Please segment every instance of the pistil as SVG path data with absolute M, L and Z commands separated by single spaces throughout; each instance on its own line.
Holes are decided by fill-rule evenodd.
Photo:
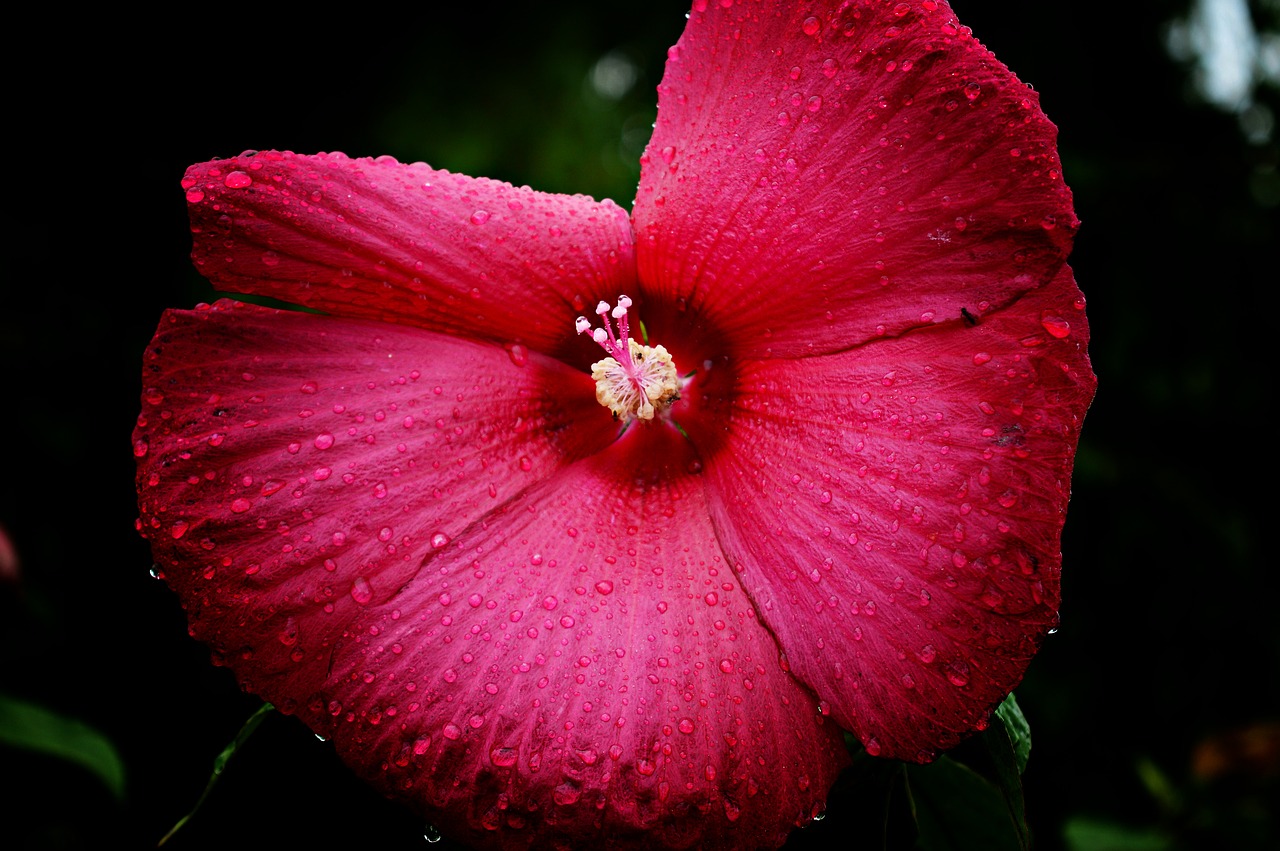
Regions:
M 680 381 L 670 355 L 662 345 L 648 346 L 631 339 L 629 334 L 628 309 L 633 303 L 629 297 L 621 295 L 615 307 L 601 300 L 595 311 L 601 318 L 603 325 L 592 330 L 590 320 L 579 316 L 575 323 L 578 334 L 590 331 L 593 338 L 609 356 L 592 365 L 592 377 L 596 382 L 596 397 L 599 403 L 612 411 L 615 419 L 634 419 L 651 420 L 666 411 L 679 397 Z M 609 319 L 610 315 L 617 322 L 617 334 Z

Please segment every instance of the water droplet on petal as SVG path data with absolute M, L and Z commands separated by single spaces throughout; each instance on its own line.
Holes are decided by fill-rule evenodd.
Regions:
M 490 760 L 495 766 L 504 767 L 508 767 L 515 764 L 519 755 L 515 748 L 507 747 L 496 747 L 490 750 Z
M 253 181 L 251 177 L 248 173 L 241 171 L 234 171 L 227 174 L 223 181 L 225 186 L 229 188 L 238 189 L 246 188 L 252 185 Z
M 372 589 L 370 584 L 365 577 L 361 576 L 355 579 L 350 593 L 353 599 L 361 605 L 366 604 L 372 599 Z
M 1066 338 L 1070 333 L 1070 326 L 1068 321 L 1060 316 L 1051 311 L 1046 310 L 1042 312 L 1040 320 L 1043 328 L 1052 336 L 1059 339 Z
M 573 782 L 566 780 L 565 782 L 556 787 L 553 793 L 553 798 L 556 803 L 560 805 L 565 806 L 575 803 L 580 799 L 582 791 L 580 786 Z

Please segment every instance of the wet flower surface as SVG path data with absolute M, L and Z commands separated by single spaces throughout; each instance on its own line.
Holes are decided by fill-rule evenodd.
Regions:
M 668 62 L 633 212 L 582 196 L 559 196 L 391 160 L 257 151 L 192 167 L 185 177 L 198 268 L 221 290 L 274 297 L 318 312 L 277 311 L 230 301 L 165 315 L 145 359 L 142 413 L 135 434 L 141 528 L 199 639 L 252 690 L 328 738 L 361 777 L 462 841 L 489 847 L 559 846 L 774 847 L 818 813 L 847 757 L 842 730 L 852 731 L 870 754 L 925 762 L 986 724 L 1057 620 L 1061 534 L 1076 439 L 1093 390 L 1082 297 L 1065 262 L 1077 224 L 1039 99 L 960 26 L 946 3 L 698 4 Z M 674 366 L 635 407 L 608 407 L 592 370 L 602 351 L 575 320 L 610 323 L 627 296 L 632 342 L 614 350 L 638 358 L 660 350 Z M 615 389 L 640 367 L 614 363 Z

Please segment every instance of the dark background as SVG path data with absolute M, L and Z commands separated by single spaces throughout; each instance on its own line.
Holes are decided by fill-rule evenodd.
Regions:
M 0 185 L 7 212 L 0 310 L 0 385 L 4 391 L 0 524 L 17 551 L 17 567 L 0 569 L 0 692 L 91 724 L 116 746 L 127 770 L 127 795 L 116 801 L 93 775 L 72 763 L 0 744 L 0 845 L 13 849 L 151 847 L 200 797 L 214 758 L 258 705 L 188 637 L 176 597 L 151 577 L 148 547 L 136 534 L 130 432 L 139 408 L 141 354 L 163 310 L 213 298 L 191 267 L 185 207 L 178 183 L 187 164 L 255 147 L 386 155 L 552 191 L 585 192 L 630 206 L 666 49 L 682 31 L 687 4 L 673 0 L 603 4 L 581 1 L 394 13 L 364 3 L 338 14 L 227 6 L 141 18 L 118 12 L 63 17 L 29 9 L 10 25 L 5 55 L 7 164 Z M 1280 112 L 1275 79 L 1254 89 L 1255 109 L 1242 115 L 1210 104 L 1196 88 L 1195 63 L 1170 57 L 1170 24 L 1188 15 L 1187 1 L 1035 3 L 954 0 L 959 19 L 1034 89 L 1060 131 L 1061 156 L 1083 225 L 1071 263 L 1088 300 L 1099 393 L 1084 428 L 1065 539 L 1063 629 L 1049 639 L 1018 693 L 1035 742 L 1025 778 L 1029 816 L 1039 849 L 1263 848 L 1276 841 L 1280 657 L 1273 562 L 1264 560 L 1264 522 L 1274 522 L 1276 290 L 1280 219 L 1277 131 L 1265 139 L 1262 106 Z M 294 719 L 272 716 L 247 744 L 195 818 L 167 848 L 286 847 L 423 848 L 422 825 L 360 784 Z M 863 822 L 857 790 L 838 789 L 826 820 L 796 836 L 795 845 L 861 847 L 877 826 Z M 590 84 L 592 68 L 608 53 L 632 63 L 637 80 L 621 98 L 603 97 Z M 1280 3 L 1252 0 L 1255 25 L 1278 39 Z

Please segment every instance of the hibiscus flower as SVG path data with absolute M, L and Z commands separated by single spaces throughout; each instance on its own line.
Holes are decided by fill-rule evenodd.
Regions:
M 1056 151 L 1056 133 L 1033 93 L 979 44 L 943 2 L 697 3 L 668 61 L 633 209 L 382 159 L 256 151 L 191 167 L 185 178 L 197 266 L 221 290 L 271 297 L 311 310 L 281 311 L 229 301 L 166 313 L 145 358 L 143 408 L 135 435 L 141 529 L 198 638 L 253 691 L 329 740 L 360 776 L 452 836 L 480 848 L 609 844 L 619 847 L 771 847 L 818 814 L 847 757 L 845 730 L 871 754 L 924 762 L 986 725 L 1058 618 L 1061 535 L 1079 426 L 1094 392 L 1082 299 L 1066 261 L 1077 224 Z

